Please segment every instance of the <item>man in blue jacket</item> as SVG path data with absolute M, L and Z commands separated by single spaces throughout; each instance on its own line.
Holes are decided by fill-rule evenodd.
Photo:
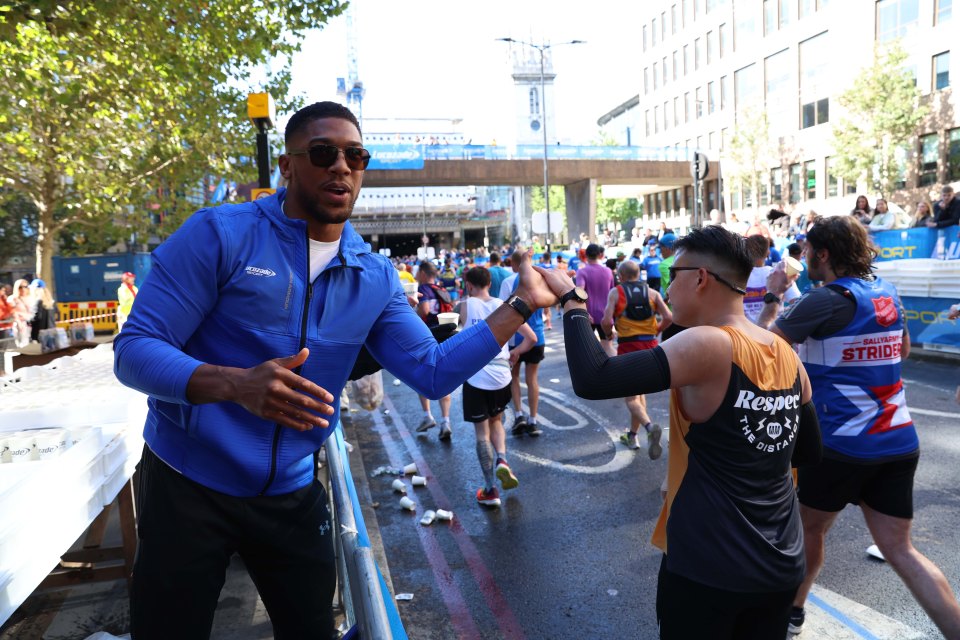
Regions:
M 258 588 L 278 638 L 334 638 L 331 605 L 337 578 L 326 494 L 314 476 L 314 456 L 339 420 L 339 396 L 361 348 L 418 392 L 434 399 L 447 394 L 491 360 L 534 310 L 554 301 L 520 284 L 514 297 L 483 322 L 440 344 L 410 306 L 390 260 L 372 251 L 348 223 L 369 160 L 355 116 L 342 105 L 323 101 L 300 110 L 288 121 L 279 167 L 289 186 L 266 199 L 198 211 L 153 254 L 154 268 L 139 292 L 136 310 L 115 342 L 115 373 L 123 383 L 150 395 L 138 492 L 139 543 L 131 593 L 131 630 L 134 638 L 207 638 L 231 554 L 239 553 Z

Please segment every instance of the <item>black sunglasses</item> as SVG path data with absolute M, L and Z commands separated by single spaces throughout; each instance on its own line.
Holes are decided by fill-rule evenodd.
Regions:
M 343 152 L 346 163 L 351 170 L 358 171 L 366 169 L 371 159 L 371 152 L 361 147 L 347 147 L 342 149 L 334 145 L 318 144 L 301 151 L 288 151 L 286 155 L 308 155 L 311 163 L 315 166 L 327 169 L 337 162 L 340 152 Z
M 671 283 L 674 281 L 676 272 L 685 271 L 698 270 L 702 268 L 711 276 L 735 292 L 741 295 L 746 295 L 746 291 L 742 288 L 736 286 L 715 273 L 702 267 L 678 267 L 670 266 L 668 270 Z

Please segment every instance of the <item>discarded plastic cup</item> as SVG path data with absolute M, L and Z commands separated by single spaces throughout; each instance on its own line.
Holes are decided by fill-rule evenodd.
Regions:
M 453 519 L 454 514 L 450 511 L 442 509 L 438 509 L 436 512 L 436 516 L 437 520 L 450 521 Z
M 413 475 L 411 478 L 412 485 L 417 486 L 425 486 L 427 482 L 426 478 L 422 476 L 417 475 Z
M 406 494 L 407 489 L 406 485 L 403 481 L 399 479 L 395 479 L 392 484 L 392 487 L 394 491 L 399 493 Z
M 418 469 L 416 463 L 408 463 L 403 469 L 403 473 L 409 475 L 418 473 Z
M 405 496 L 400 499 L 400 506 L 404 509 L 412 511 L 416 510 L 416 504 L 413 500 L 406 496 Z
M 427 526 L 431 525 L 436 517 L 436 512 L 432 510 L 427 510 L 423 515 L 420 521 L 421 525 Z
M 395 600 L 400 601 L 410 601 L 414 599 L 414 594 L 410 593 L 399 593 L 395 595 Z

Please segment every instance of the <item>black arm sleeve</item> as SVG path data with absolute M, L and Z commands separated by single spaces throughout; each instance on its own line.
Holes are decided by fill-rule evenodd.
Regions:
M 801 406 L 797 437 L 792 456 L 791 463 L 793 467 L 807 466 L 820 462 L 822 455 L 822 440 L 818 417 L 813 402 L 809 401 Z
M 618 398 L 661 391 L 670 388 L 670 372 L 667 357 L 660 347 L 609 358 L 593 334 L 588 313 L 581 309 L 573 309 L 564 314 L 564 335 L 568 366 L 574 391 L 578 396 L 587 399 L 599 399 Z

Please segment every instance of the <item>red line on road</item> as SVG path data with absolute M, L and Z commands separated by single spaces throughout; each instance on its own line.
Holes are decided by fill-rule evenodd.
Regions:
M 455 580 L 432 528 L 416 525 L 418 536 L 439 587 L 441 596 L 448 611 L 459 640 L 481 640 L 481 636 L 472 617 L 470 610 Z M 391 466 L 395 468 L 402 468 L 405 464 L 401 451 L 401 446 L 391 436 L 380 412 L 374 410 L 373 415 L 374 422 L 377 427 Z M 416 517 L 410 514 L 411 520 Z
M 498 588 L 495 580 L 469 536 L 463 528 L 459 519 L 454 519 L 449 528 L 477 584 L 484 596 L 504 637 L 513 640 L 525 640 L 525 635 L 506 599 Z M 413 437 L 406 427 L 405 423 L 389 397 L 385 395 L 383 401 L 384 407 L 389 410 L 397 430 L 408 452 L 417 466 L 421 475 L 436 477 L 423 457 Z M 451 509 L 451 504 L 438 482 L 427 483 L 427 488 L 440 508 Z

